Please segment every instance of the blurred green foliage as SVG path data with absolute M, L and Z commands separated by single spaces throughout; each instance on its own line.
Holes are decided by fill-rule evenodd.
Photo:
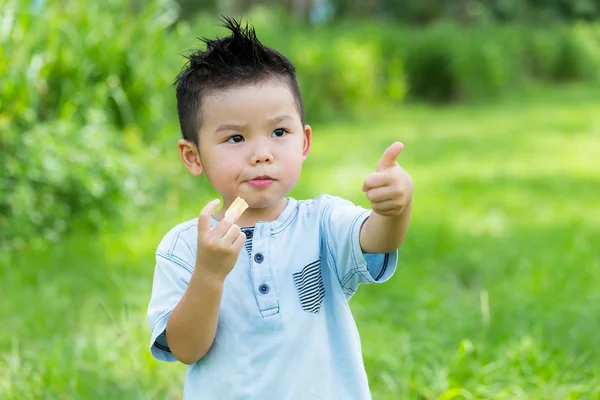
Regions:
M 406 0 L 402 1 L 390 0 L 372 0 L 370 8 L 375 15 L 384 15 L 392 19 L 406 23 L 428 23 L 445 19 L 451 19 L 465 22 L 514 21 L 533 23 L 552 23 L 564 21 L 583 20 L 590 20 L 600 17 L 600 1 L 596 0 Z M 369 2 L 354 2 L 357 6 L 351 7 L 336 7 L 339 17 L 349 12 L 356 12 L 362 8 L 369 9 Z M 332 4 L 348 3 L 348 0 L 332 0 Z
M 176 60 L 163 41 L 166 29 L 176 18 L 174 10 L 156 2 L 140 11 L 133 10 L 124 2 L 111 1 L 100 4 L 81 1 L 49 4 L 37 12 L 30 12 L 8 2 L 1 8 L 0 53 L 0 119 L 2 162 L 2 174 L 0 178 L 0 223 L 1 227 L 0 246 L 5 247 L 21 247 L 35 238 L 56 239 L 72 224 L 77 223 L 97 229 L 104 219 L 118 217 L 120 204 L 142 202 L 140 157 L 135 156 L 143 151 L 140 142 L 157 137 L 173 113 L 167 110 L 173 106 L 167 87 L 172 78 Z
M 184 17 L 187 18 L 195 13 L 202 11 L 233 13 L 247 12 L 255 6 L 282 7 L 299 20 L 327 21 L 351 18 L 373 18 L 413 25 L 424 25 L 446 20 L 459 21 L 463 23 L 510 22 L 545 24 L 579 21 L 590 21 L 600 18 L 600 0 L 401 0 L 255 0 L 223 0 L 218 2 L 214 0 L 177 0 L 185 12 Z
M 162 143 L 178 137 L 174 90 L 171 85 L 184 61 L 182 54 L 200 45 L 196 35 L 212 37 L 225 34 L 214 15 L 204 14 L 181 20 L 182 9 L 172 0 L 154 0 L 147 2 L 112 0 L 101 4 L 80 0 L 40 3 L 37 8 L 26 8 L 21 2 L 5 1 L 0 10 L 0 121 L 2 168 L 0 179 L 0 248 L 23 247 L 35 238 L 56 239 L 72 225 L 79 224 L 99 229 L 106 218 L 118 219 L 126 204 L 137 206 L 160 201 L 165 184 L 153 178 L 162 166 L 150 157 Z M 310 27 L 290 17 L 280 9 L 258 8 L 248 15 L 262 41 L 286 54 L 296 65 L 305 100 L 307 118 L 312 124 L 335 118 L 366 118 L 407 98 L 435 102 L 492 100 L 536 80 L 547 82 L 576 80 L 594 82 L 600 80 L 600 26 L 582 23 L 553 29 L 511 25 L 482 25 L 462 26 L 447 21 L 421 28 L 354 20 Z
M 597 84 L 600 77 L 600 25 L 588 24 L 579 24 L 554 28 L 535 28 L 518 25 L 487 25 L 462 27 L 450 22 L 437 24 L 419 29 L 397 28 L 387 32 L 387 46 L 396 48 L 394 57 L 400 57 L 405 71 L 409 97 L 437 102 L 493 100 L 510 91 L 521 90 L 530 82 L 552 83 L 570 81 L 584 81 Z
M 397 139 L 407 145 L 398 160 L 415 181 L 415 206 L 409 234 L 400 252 L 397 273 L 388 283 L 362 286 L 349 302 L 360 332 L 365 365 L 375 400 L 438 399 L 551 400 L 600 398 L 600 246 L 600 208 L 598 202 L 600 143 L 600 99 L 595 90 L 579 84 L 519 93 L 492 105 L 465 104 L 444 108 L 412 104 L 376 119 L 361 121 L 335 121 L 327 126 L 315 126 L 312 147 L 300 180 L 291 195 L 301 200 L 325 193 L 336 194 L 368 208 L 368 201 L 360 189 L 364 178 L 372 173 L 384 149 Z M 181 169 L 160 172 L 169 179 L 170 201 L 157 203 L 146 214 L 130 216 L 121 230 L 112 228 L 95 235 L 78 232 L 39 250 L 0 255 L 0 398 L 8 400 L 51 399 L 76 399 L 181 400 L 186 365 L 154 360 L 148 351 L 149 331 L 145 314 L 152 285 L 155 248 L 164 234 L 178 223 L 195 217 L 212 196 L 191 176 L 189 188 L 182 184 L 187 174 Z M 152 159 L 178 163 L 173 145 Z
M 351 302 L 363 340 L 365 361 L 375 399 L 526 398 L 600 398 L 599 329 L 598 179 L 597 162 L 600 152 L 597 89 L 588 87 L 600 80 L 599 25 L 591 23 L 536 27 L 520 23 L 497 25 L 482 22 L 496 19 L 523 21 L 530 1 L 494 1 L 501 9 L 496 17 L 466 9 L 478 24 L 462 25 L 442 17 L 448 13 L 435 1 L 391 2 L 347 2 L 396 6 L 404 14 L 386 19 L 437 23 L 418 27 L 356 19 L 309 26 L 275 9 L 259 8 L 248 14 L 261 40 L 288 55 L 297 66 L 309 123 L 332 121 L 328 126 L 316 125 L 313 147 L 293 196 L 308 199 L 326 191 L 368 206 L 359 186 L 388 144 L 400 138 L 407 146 L 400 159 L 415 181 L 415 214 L 396 276 L 388 285 L 362 288 Z M 178 162 L 174 144 L 179 136 L 172 83 L 184 60 L 181 55 L 200 44 L 196 36 L 225 35 L 214 14 L 191 15 L 192 0 L 183 9 L 171 0 L 109 0 L 101 3 L 67 0 L 24 7 L 25 2 L 0 0 L 0 281 L 2 328 L 0 332 L 0 397 L 11 399 L 54 397 L 152 399 L 181 398 L 183 366 L 157 362 L 148 354 L 145 310 L 152 279 L 153 252 L 160 237 L 177 222 L 192 217 L 214 195 L 204 181 L 187 176 Z M 587 15 L 582 10 L 597 10 L 594 1 L 553 2 L 568 15 Z M 530 85 L 579 81 L 574 92 L 567 85 L 529 97 Z M 406 100 L 466 103 L 447 109 L 398 104 Z M 3 251 L 30 246 L 36 240 L 65 240 L 33 251 Z M 479 107 L 480 101 L 499 99 L 509 92 L 512 98 L 489 107 Z M 102 236 L 76 229 L 74 235 L 63 236 L 70 228 L 102 229 Z M 120 230 L 114 227 L 120 216 L 128 217 Z

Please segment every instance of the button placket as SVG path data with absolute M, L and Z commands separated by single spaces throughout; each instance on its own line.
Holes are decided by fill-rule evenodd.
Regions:
M 270 263 L 269 241 L 270 235 L 270 228 L 268 223 L 257 223 L 254 232 L 252 244 L 252 249 L 253 253 L 250 260 L 253 285 L 253 290 L 262 316 L 265 317 L 279 313 L 279 306 L 274 287 L 273 276 L 271 272 Z

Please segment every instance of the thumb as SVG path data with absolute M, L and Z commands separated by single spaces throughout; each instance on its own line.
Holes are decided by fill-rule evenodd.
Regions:
M 215 199 L 210 202 L 204 207 L 200 213 L 198 220 L 198 232 L 201 233 L 208 232 L 210 229 L 210 218 L 220 203 L 220 199 Z
M 395 142 L 388 147 L 385 151 L 383 155 L 377 164 L 377 173 L 388 168 L 393 168 L 396 164 L 396 160 L 400 153 L 404 147 L 403 143 L 399 142 Z

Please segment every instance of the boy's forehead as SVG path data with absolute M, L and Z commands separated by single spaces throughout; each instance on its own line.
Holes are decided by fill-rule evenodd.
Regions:
M 284 97 L 289 97 L 292 101 L 294 98 L 290 85 L 283 81 L 276 79 L 249 83 L 240 84 L 211 92 L 207 97 L 213 101 L 228 100 L 244 97 L 252 97 L 254 94 L 256 98 L 268 96 L 270 97 L 275 96 L 283 98 Z
M 270 119 L 279 115 L 288 114 L 295 119 L 300 119 L 293 93 L 289 85 L 284 82 L 276 81 L 269 81 L 259 83 L 238 85 L 233 87 L 213 92 L 205 98 L 203 109 L 204 123 L 218 123 L 218 120 L 231 119 L 254 120 Z

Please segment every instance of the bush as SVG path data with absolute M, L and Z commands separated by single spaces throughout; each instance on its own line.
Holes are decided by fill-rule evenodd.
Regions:
M 503 31 L 484 27 L 463 28 L 446 24 L 441 24 L 418 30 L 405 30 L 396 34 L 409 37 L 401 42 L 405 45 L 404 58 L 410 97 L 433 102 L 446 102 L 464 100 L 468 101 L 497 98 L 519 81 L 519 69 L 509 54 L 518 52 L 513 37 L 517 33 L 502 36 Z
M 523 83 L 524 77 L 524 71 L 520 64 L 522 57 L 522 53 L 520 41 L 521 32 L 517 27 L 500 28 L 483 26 L 462 31 L 453 47 L 453 63 L 455 67 L 459 86 L 461 93 L 460 97 L 470 101 L 496 99 Z
M 554 30 L 539 30 L 530 32 L 527 42 L 527 53 L 525 63 L 529 76 L 535 77 L 540 80 L 556 80 L 556 73 L 557 67 L 560 63 L 561 51 L 564 41 L 560 33 Z
M 161 188 L 161 182 L 145 180 L 160 168 L 150 154 L 154 147 L 174 142 L 179 137 L 174 92 L 171 85 L 184 62 L 182 54 L 201 45 L 196 36 L 225 35 L 215 16 L 201 15 L 192 20 L 178 20 L 178 7 L 170 0 L 154 0 L 140 8 L 139 1 L 111 0 L 100 4 L 78 0 L 64 2 L 48 2 L 34 14 L 6 4 L 0 10 L 0 151 L 2 170 L 0 177 L 0 248 L 23 246 L 36 237 L 56 239 L 74 223 L 98 229 L 105 219 L 121 215 L 125 204 L 141 204 L 143 192 L 157 202 L 162 194 L 149 192 L 148 187 Z M 444 23 L 420 29 L 353 21 L 333 25 L 309 27 L 294 21 L 279 11 L 261 8 L 249 15 L 261 41 L 281 51 L 296 64 L 309 122 L 372 115 L 383 105 L 401 102 L 406 96 L 436 102 L 494 99 L 530 80 L 600 80 L 600 45 L 598 25 L 584 24 L 552 30 L 510 26 L 460 26 Z
M 437 102 L 448 102 L 457 96 L 459 92 L 459 81 L 452 49 L 455 44 L 456 37 L 448 36 L 452 31 L 437 29 L 428 29 L 419 35 L 411 34 L 411 40 L 407 41 L 408 47 L 405 58 L 405 66 L 408 83 L 408 94 L 412 97 Z
M 381 40 L 384 29 L 365 23 L 306 27 L 291 19 L 283 13 L 274 14 L 272 10 L 258 8 L 248 17 L 256 28 L 258 37 L 263 43 L 280 51 L 295 64 L 299 83 L 304 99 L 307 117 L 312 121 L 325 121 L 332 118 L 347 117 L 357 117 L 371 114 L 383 104 L 390 101 L 400 101 L 404 98 L 406 90 L 403 66 L 400 60 L 387 60 Z M 282 36 L 282 31 L 292 33 Z
M 600 38 L 598 25 L 585 24 L 549 29 L 526 27 L 514 25 L 492 26 L 474 26 L 466 27 L 443 23 L 419 29 L 388 28 L 388 32 L 382 34 L 382 40 L 391 51 L 393 61 L 400 59 L 405 69 L 408 97 L 433 102 L 494 100 L 511 91 L 517 90 L 529 81 L 553 82 L 562 81 L 600 81 Z
M 74 222 L 90 227 L 99 227 L 105 218 L 118 216 L 124 202 L 139 199 L 141 176 L 134 171 L 143 164 L 141 142 L 158 137 L 168 126 L 165 121 L 172 120 L 173 100 L 165 94 L 173 77 L 171 49 L 163 40 L 174 18 L 167 2 L 154 2 L 138 13 L 127 2 L 115 1 L 99 4 L 78 0 L 58 3 L 50 3 L 36 13 L 6 5 L 0 12 L 1 27 L 0 32 L 0 119 L 2 164 L 0 208 L 2 232 L 0 243 L 1 248 L 23 247 L 35 238 L 57 239 Z
M 50 1 L 39 13 L 2 9 L 4 36 L 0 37 L 0 67 L 3 90 L 1 94 L 6 113 L 15 117 L 17 126 L 30 126 L 42 121 L 65 119 L 78 123 L 86 123 L 90 109 L 100 110 L 116 127 L 124 128 L 130 125 L 141 125 L 143 136 L 150 138 L 156 134 L 156 123 L 161 124 L 160 111 L 172 105 L 163 94 L 172 80 L 177 61 L 174 57 L 173 41 L 165 42 L 168 27 L 175 21 L 176 11 L 165 1 L 152 1 L 141 11 L 136 11 L 127 1 L 110 1 L 102 5 L 81 0 L 73 0 L 58 4 Z
M 598 81 L 600 77 L 600 32 L 597 25 L 587 24 L 579 24 L 571 26 L 564 26 L 549 30 L 538 30 L 531 33 L 528 44 L 529 56 L 527 60 L 527 65 L 530 75 L 535 79 L 552 82 L 579 81 Z
M 596 31 L 585 25 L 574 25 L 576 26 L 566 27 L 560 31 L 559 50 L 557 62 L 555 66 L 554 77 L 558 80 L 575 80 L 586 81 L 593 80 L 599 77 L 598 73 L 600 66 L 600 39 Z
M 0 198 L 0 207 L 3 227 L 0 242 L 4 248 L 23 247 L 33 239 L 57 240 L 73 224 L 94 229 L 104 226 L 105 219 L 118 217 L 121 205 L 126 201 L 139 205 L 145 202 L 139 183 L 141 176 L 139 166 L 121 145 L 119 136 L 112 126 L 99 122 L 82 126 L 62 120 L 37 124 L 31 130 L 24 132 L 15 147 L 9 145 L 3 149 L 9 155 L 3 160 L 2 191 L 5 195 Z
M 332 35 L 326 33 L 318 35 L 319 39 L 315 40 L 306 35 L 298 35 L 292 42 L 292 46 L 281 50 L 295 63 L 298 73 L 298 78 L 304 99 L 307 117 L 314 121 L 319 121 L 342 116 L 352 116 L 356 117 L 377 108 L 386 96 L 386 88 L 381 77 L 384 72 L 379 52 L 376 43 L 358 39 L 351 36 Z

